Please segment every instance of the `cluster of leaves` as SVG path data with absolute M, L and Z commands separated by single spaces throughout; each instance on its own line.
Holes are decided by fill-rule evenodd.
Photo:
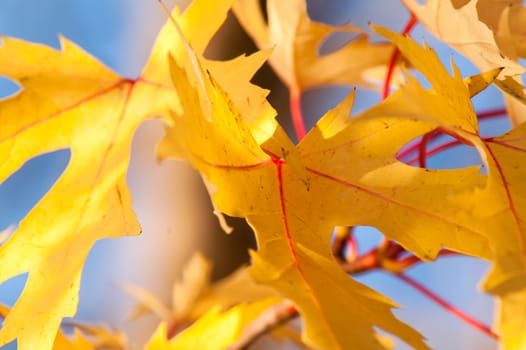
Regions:
M 496 331 L 506 349 L 526 348 L 526 222 L 526 155 L 525 96 L 520 77 L 526 70 L 517 61 L 526 54 L 521 26 L 526 13 L 520 2 L 428 0 L 426 4 L 402 0 L 428 30 L 469 58 L 484 73 L 464 81 L 454 63 L 452 77 L 431 49 L 376 25 L 371 28 L 392 43 L 372 43 L 365 31 L 351 26 L 334 27 L 310 21 L 303 0 L 267 0 L 267 22 L 257 0 L 196 0 L 181 14 L 176 10 L 159 35 L 148 63 L 138 79 L 122 79 L 63 37 L 61 51 L 5 37 L 0 48 L 0 73 L 20 83 L 22 91 L 0 102 L 0 178 L 2 182 L 30 158 L 49 151 L 70 148 L 71 160 L 61 177 L 0 248 L 0 282 L 28 271 L 27 285 L 12 309 L 7 311 L 0 333 L 0 345 L 17 338 L 19 349 L 96 348 L 80 334 L 72 341 L 57 332 L 64 317 L 75 315 L 82 267 L 90 248 L 98 239 L 140 233 L 125 180 L 134 129 L 147 118 L 158 118 L 166 122 L 166 134 L 157 151 L 160 158 L 186 159 L 202 174 L 218 212 L 245 218 L 254 230 L 259 245 L 248 271 L 240 272 L 244 292 L 228 297 L 236 278 L 209 287 L 206 273 L 188 272 L 184 280 L 197 279 L 175 289 L 174 312 L 137 288 L 130 290 L 164 320 L 148 345 L 147 349 L 200 348 L 207 341 L 222 349 L 242 341 L 250 324 L 273 306 L 302 317 L 304 324 L 301 341 L 305 346 L 328 349 L 380 349 L 390 345 L 375 333 L 375 326 L 419 349 L 428 348 L 420 334 L 391 314 L 394 302 L 349 277 L 362 258 L 342 262 L 331 243 L 334 227 L 376 226 L 391 243 L 375 251 L 374 265 L 399 273 L 404 267 L 393 267 L 401 251 L 409 251 L 416 260 L 430 261 L 446 250 L 487 260 L 494 264 L 484 283 L 484 289 L 498 299 L 501 310 Z M 295 121 L 299 143 L 295 145 L 275 120 L 276 113 L 266 100 L 267 92 L 249 81 L 267 59 L 289 90 L 296 105 L 304 89 L 327 84 L 343 84 L 372 88 L 379 73 L 385 75 L 396 46 L 401 53 L 403 66 L 420 71 L 432 88 L 427 89 L 407 71 L 404 84 L 382 102 L 350 118 L 354 93 L 325 115 L 306 135 L 299 116 Z M 400 151 L 416 138 L 429 139 L 438 133 L 450 135 L 455 141 L 477 149 L 487 171 L 475 167 L 447 170 L 432 170 L 400 162 Z M 244 27 L 262 51 L 228 61 L 207 60 L 202 53 L 232 7 Z M 514 128 L 503 136 L 482 137 L 470 98 L 494 81 L 503 93 Z M 359 37 L 339 50 L 320 57 L 317 48 L 334 31 L 357 31 Z M 82 328 L 107 346 L 119 337 L 96 329 Z M 175 337 L 173 327 L 181 323 L 194 323 Z M 248 275 L 261 286 L 248 290 Z M 190 266 L 207 264 L 198 258 Z

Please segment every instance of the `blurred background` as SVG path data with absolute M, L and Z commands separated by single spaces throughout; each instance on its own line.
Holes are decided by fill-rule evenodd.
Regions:
M 127 332 L 132 349 L 140 349 L 159 321 L 151 315 L 131 322 L 128 317 L 135 303 L 133 298 L 119 288 L 119 282 L 127 282 L 147 289 L 169 303 L 172 284 L 194 251 L 199 250 L 214 261 L 213 279 L 217 279 L 226 275 L 238 266 L 248 261 L 247 248 L 256 248 L 252 235 L 242 220 L 228 219 L 236 230 L 230 235 L 224 234 L 219 227 L 200 179 L 186 164 L 170 161 L 160 164 L 155 161 L 155 148 L 162 135 L 162 124 L 151 120 L 140 127 L 134 138 L 128 181 L 137 215 L 143 228 L 142 236 L 99 241 L 91 252 L 85 267 L 81 286 L 79 310 L 76 319 L 123 329 Z M 123 76 L 133 78 L 137 77 L 146 61 L 156 36 L 166 19 L 156 0 L 78 0 L 74 1 L 58 0 L 1 0 L 0 5 L 0 34 L 42 43 L 58 48 L 57 33 L 64 35 Z M 495 341 L 465 324 L 412 288 L 386 273 L 372 272 L 356 277 L 361 281 L 384 293 L 403 307 L 395 313 L 403 320 L 414 326 L 428 338 L 431 346 L 437 349 L 496 349 Z M 486 263 L 463 257 L 444 258 L 433 264 L 420 264 L 407 273 L 467 313 L 491 325 L 493 315 L 491 299 L 477 291 L 477 286 L 488 267 Z M 47 191 L 68 164 L 69 152 L 63 149 L 31 160 L 0 186 L 0 230 L 17 224 Z M 408 20 L 408 13 L 398 1 L 375 1 L 317 0 L 308 2 L 309 15 L 315 20 L 336 24 L 350 22 L 366 29 L 369 22 L 381 24 L 399 32 Z M 225 27 L 219 31 L 206 53 L 209 58 L 225 59 L 256 50 L 231 15 Z M 330 108 L 334 107 L 351 90 L 350 86 L 318 89 L 304 92 L 303 108 L 309 127 Z M 255 83 L 272 90 L 270 101 L 278 111 L 280 121 L 290 130 L 287 92 L 266 65 L 254 79 Z M 419 41 L 425 38 L 447 63 L 452 56 L 465 76 L 478 72 L 467 61 L 426 34 L 418 25 L 411 35 Z M 442 168 L 447 160 L 450 167 L 480 164 L 480 159 L 472 151 L 446 152 L 430 160 L 429 167 Z M 19 276 L 0 285 L 0 302 L 12 306 L 22 289 L 27 276 Z M 361 250 L 365 251 L 380 242 L 381 234 L 370 228 L 360 228 L 357 233 Z M 502 105 L 499 95 L 493 88 L 473 100 L 479 110 Z M 378 92 L 358 90 L 355 112 L 380 101 Z M 0 77 L 0 97 L 16 93 L 18 86 L 7 79 Z M 481 128 L 495 134 L 507 129 L 507 122 L 486 122 Z M 333 45 L 348 39 L 339 36 Z M 4 349 L 16 349 L 16 344 L 10 344 Z M 396 349 L 405 349 L 405 344 L 398 344 Z M 171 8 L 175 1 L 165 1 Z

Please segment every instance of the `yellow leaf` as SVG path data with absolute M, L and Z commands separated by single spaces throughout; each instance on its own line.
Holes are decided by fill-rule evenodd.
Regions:
M 456 9 L 450 0 L 428 0 L 424 6 L 415 0 L 403 0 L 403 2 L 425 27 L 435 36 L 455 49 L 467 58 L 482 71 L 488 71 L 500 67 L 504 68 L 500 77 L 495 83 L 499 88 L 507 93 L 505 97 L 510 108 L 510 119 L 517 125 L 524 120 L 523 113 L 517 112 L 517 108 L 522 112 L 526 111 L 526 95 L 523 89 L 519 76 L 526 72 L 526 68 L 517 62 L 517 55 L 525 55 L 526 41 L 524 36 L 523 25 L 526 14 L 525 8 L 520 6 L 520 1 L 497 1 L 487 0 L 477 1 L 473 0 Z M 502 22 L 498 33 L 496 28 L 502 13 Z M 519 44 L 515 48 L 515 43 Z
M 227 349 L 229 345 L 238 340 L 243 333 L 244 328 L 247 326 L 268 308 L 280 300 L 276 298 L 270 298 L 248 304 L 241 304 L 221 313 L 219 308 L 213 308 L 204 315 L 193 324 L 171 340 L 167 340 L 166 325 L 162 322 L 145 348 L 147 350 L 164 350 L 187 349 L 219 350 Z
M 481 221 L 480 226 L 485 228 L 495 250 L 495 266 L 484 283 L 484 288 L 493 293 L 502 295 L 511 292 L 526 288 L 526 210 L 526 185 L 524 181 L 526 170 L 523 165 L 526 160 L 526 124 L 523 123 L 503 136 L 485 139 L 473 138 L 473 142 L 477 147 L 488 169 L 488 182 L 482 191 L 477 191 L 471 196 L 473 212 Z
M 120 331 L 116 330 L 112 330 L 102 326 L 85 324 L 76 322 L 68 322 L 68 326 L 73 327 L 76 335 L 77 333 L 85 335 L 86 339 L 88 339 L 94 348 L 99 349 L 101 348 L 111 350 L 121 350 L 126 349 L 126 345 L 127 341 L 126 336 Z
M 194 307 L 190 311 L 188 315 L 190 320 L 194 320 L 201 316 L 208 310 L 215 306 L 220 306 L 225 309 L 233 305 L 245 302 L 252 302 L 273 296 L 276 294 L 272 289 L 265 286 L 256 284 L 249 275 L 247 267 L 241 267 L 220 281 L 213 284 L 213 286 L 205 292 L 201 294 L 200 298 L 194 303 Z
M 429 31 L 438 38 L 454 48 L 476 65 L 480 70 L 485 71 L 500 67 L 505 67 L 501 76 L 512 76 L 525 73 L 526 69 L 516 62 L 506 57 L 502 56 L 491 30 L 487 25 L 479 20 L 477 9 L 477 5 L 478 1 L 471 1 L 461 8 L 455 9 L 451 0 L 427 0 L 424 6 L 415 0 L 401 0 Z
M 233 7 L 238 19 L 245 30 L 252 38 L 260 49 L 274 47 L 274 52 L 270 57 L 269 62 L 280 78 L 289 88 L 293 94 L 306 89 L 320 85 L 333 84 L 353 84 L 368 88 L 378 88 L 366 78 L 365 71 L 372 68 L 385 67 L 393 52 L 393 45 L 370 43 L 367 38 L 367 34 L 360 29 L 351 25 L 333 26 L 311 21 L 307 14 L 305 0 L 293 0 L 283 1 L 271 0 L 267 1 L 268 25 L 265 21 L 259 0 L 242 0 L 236 2 Z M 335 32 L 344 32 L 357 33 L 358 37 L 340 49 L 325 55 L 318 54 L 318 50 L 327 37 Z
M 85 338 L 78 330 L 75 330 L 73 339 L 69 337 L 60 332 L 58 333 L 55 339 L 53 346 L 53 350 L 94 350 L 97 348 L 92 345 L 90 341 Z
M 501 348 L 504 350 L 522 350 L 526 349 L 526 288 L 517 292 L 509 293 L 497 299 L 497 304 L 496 306 L 498 311 L 495 318 L 496 327 L 499 333 L 500 337 Z
M 101 326 L 91 326 L 73 322 L 69 322 L 68 326 L 73 328 L 73 334 L 66 334 L 61 330 L 59 330 L 52 346 L 52 350 L 94 350 L 103 347 L 108 350 L 113 349 L 122 350 L 120 349 L 125 349 L 126 339 L 122 333 L 118 332 L 113 332 Z M 0 304 L 0 319 L 4 318 L 10 313 L 10 308 Z
M 0 73 L 20 83 L 22 90 L 14 96 L 0 102 L 0 163 L 0 181 L 3 181 L 32 157 L 59 149 L 70 149 L 71 159 L 65 171 L 53 187 L 21 222 L 18 229 L 0 248 L 0 282 L 25 272 L 29 273 L 25 288 L 0 330 L 0 346 L 16 338 L 20 349 L 50 349 L 62 317 L 75 315 L 82 267 L 91 247 L 97 239 L 137 234 L 141 231 L 132 210 L 130 194 L 126 184 L 126 171 L 128 166 L 131 140 L 135 129 L 143 121 L 154 116 L 169 121 L 166 111 L 179 109 L 178 99 L 171 83 L 166 61 L 168 51 L 179 57 L 186 52 L 170 22 L 162 31 L 153 49 L 150 60 L 140 77 L 134 80 L 121 78 L 66 39 L 61 38 L 61 50 L 56 50 L 40 45 L 4 37 L 0 49 Z M 195 49 L 201 53 L 226 16 L 231 1 L 198 0 L 181 16 L 174 14 Z M 185 55 L 185 66 L 191 66 L 190 59 Z
M 468 89 L 470 97 L 473 97 L 488 87 L 492 83 L 493 83 L 502 70 L 502 68 L 496 68 L 496 69 L 464 79 L 464 83 Z
M 375 325 L 399 337 L 416 348 L 427 348 L 419 335 L 394 317 L 389 309 L 395 305 L 391 301 L 348 277 L 333 259 L 330 247 L 331 231 L 335 225 L 360 224 L 348 208 L 338 207 L 341 202 L 352 203 L 372 200 L 374 208 L 358 209 L 362 215 L 366 210 L 371 219 L 377 207 L 389 206 L 392 201 L 361 187 L 358 176 L 352 180 L 357 182 L 349 184 L 332 176 L 330 165 L 344 171 L 340 165 L 351 159 L 358 164 L 365 157 L 354 150 L 332 148 L 326 152 L 346 157 L 345 161 L 335 161 L 326 153 L 322 164 L 318 163 L 325 141 L 316 134 L 309 134 L 297 149 L 310 179 L 308 187 L 299 172 L 284 159 L 269 156 L 253 137 L 245 120 L 241 117 L 227 94 L 211 74 L 205 83 L 213 108 L 211 118 L 206 118 L 199 102 L 199 85 L 192 81 L 177 63 L 173 61 L 172 72 L 175 87 L 181 96 L 184 114 L 173 115 L 173 124 L 160 146 L 162 156 L 173 156 L 186 159 L 201 171 L 209 186 L 216 208 L 230 215 L 246 217 L 257 233 L 259 252 L 252 252 L 253 265 L 250 273 L 257 281 L 273 287 L 296 304 L 305 320 L 305 339 L 311 346 L 334 349 L 359 348 L 382 349 L 373 329 Z M 430 213 L 423 213 L 415 208 L 411 213 L 420 217 L 427 228 Z M 339 109 L 342 116 L 348 116 L 350 104 L 347 100 L 344 107 Z M 376 123 L 380 130 L 385 130 L 383 123 Z M 395 147 L 389 157 L 394 162 Z M 399 227 L 395 219 L 392 225 Z M 398 205 L 405 210 L 406 205 Z M 311 147 L 302 147 L 308 143 Z
M 483 139 L 477 133 L 476 120 L 469 102 L 466 88 L 455 87 L 453 82 L 458 80 L 456 73 L 449 84 L 442 85 L 438 81 L 433 84 L 433 91 L 426 92 L 414 79 L 392 97 L 392 101 L 385 101 L 382 112 L 386 115 L 388 108 L 397 113 L 410 113 L 407 108 L 401 107 L 404 103 L 414 109 L 411 114 L 415 119 L 424 120 L 446 129 L 477 148 L 488 170 L 488 176 L 479 183 L 473 182 L 473 188 L 457 198 L 468 211 L 460 220 L 472 221 L 469 227 L 487 237 L 494 250 L 494 256 L 490 259 L 497 264 L 485 284 L 486 289 L 498 294 L 503 294 L 526 287 L 526 230 L 524 226 L 526 202 L 523 197 L 526 190 L 523 179 L 526 174 L 526 169 L 520 165 L 526 161 L 526 124 L 522 124 L 503 136 Z M 421 57 L 421 63 L 416 60 L 412 62 L 429 80 L 431 73 L 432 60 L 422 60 L 431 51 L 420 48 L 410 39 L 378 28 L 380 33 L 394 41 L 403 53 L 415 57 Z M 445 83 L 450 75 L 441 72 Z M 468 121 L 465 127 L 461 126 L 463 120 Z M 443 117 L 442 113 L 447 113 L 447 120 Z M 466 127 L 475 123 L 472 128 Z M 462 108 L 463 102 L 466 107 Z M 444 108 L 449 105 L 449 109 Z
M 526 123 L 519 125 L 506 134 L 498 137 L 482 138 L 475 132 L 476 128 L 469 129 L 460 127 L 459 120 L 473 121 L 472 115 L 459 108 L 448 110 L 443 109 L 446 105 L 456 106 L 452 101 L 451 93 L 447 93 L 447 85 L 442 87 L 438 83 L 433 85 L 433 90 L 425 92 L 413 78 L 410 82 L 381 105 L 373 108 L 369 113 L 387 116 L 402 115 L 409 115 L 416 120 L 428 122 L 450 130 L 453 135 L 477 148 L 487 170 L 487 174 L 479 183 L 475 181 L 467 182 L 464 191 L 461 187 L 449 196 L 448 206 L 459 209 L 455 221 L 460 225 L 468 226 L 472 231 L 487 237 L 492 249 L 491 255 L 483 254 L 473 249 L 455 246 L 452 248 L 490 260 L 494 265 L 484 283 L 484 289 L 496 295 L 499 301 L 500 315 L 497 321 L 497 328 L 501 334 L 502 345 L 507 349 L 522 349 L 524 345 L 524 333 L 526 277 L 526 202 L 525 198 L 526 188 L 524 180 L 526 173 L 524 166 L 526 162 Z M 411 57 L 423 57 L 428 53 L 423 49 L 419 49 L 408 39 L 381 29 L 382 34 L 393 40 L 404 54 L 408 55 L 408 47 L 412 46 Z M 412 62 L 416 68 L 424 72 L 429 72 L 429 59 L 427 65 L 422 59 L 420 63 Z M 454 239 L 461 241 L 465 240 L 465 236 L 455 232 Z M 447 120 L 436 113 L 449 113 Z M 456 89 L 455 93 L 465 97 L 465 93 Z M 471 180 L 481 177 L 477 174 L 473 174 Z M 428 79 L 430 73 L 424 73 Z

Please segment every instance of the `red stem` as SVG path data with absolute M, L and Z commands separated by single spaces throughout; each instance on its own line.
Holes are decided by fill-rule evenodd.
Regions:
M 440 145 L 439 145 L 427 151 L 425 155 L 426 158 L 441 152 L 447 149 L 457 146 L 462 145 L 463 143 L 457 140 L 453 140 Z M 409 164 L 415 164 L 418 160 L 420 163 L 420 156 L 422 155 L 418 154 L 420 155 L 414 157 L 410 159 L 405 163 Z
M 440 132 L 432 131 L 422 136 L 421 141 L 415 143 L 404 149 L 397 155 L 397 159 L 401 160 L 406 157 L 418 150 L 421 151 L 423 139 L 426 138 L 426 142 L 428 143 L 443 135 Z M 496 109 L 484 111 L 477 114 L 478 120 L 483 120 L 490 119 L 496 117 L 504 116 L 508 113 L 505 108 L 499 108 L 501 109 Z M 457 140 L 453 140 L 438 146 L 426 152 L 426 157 L 433 155 L 447 149 L 464 143 Z M 408 164 L 414 164 L 418 159 L 421 163 L 421 154 L 419 151 L 419 155 L 412 158 L 405 162 Z
M 293 125 L 297 137 L 298 143 L 306 135 L 306 131 L 303 118 L 301 104 L 301 93 L 291 90 L 290 93 L 290 109 Z
M 400 151 L 396 157 L 399 160 L 401 160 L 417 150 L 420 146 L 420 142 L 416 142 L 408 146 Z
M 455 307 L 443 299 L 435 294 L 417 281 L 402 273 L 394 274 L 394 275 L 426 296 L 438 304 L 449 312 L 465 322 L 469 325 L 481 331 L 487 335 L 497 340 L 499 339 L 499 336 L 491 330 L 491 328 L 460 310 Z
M 396 46 L 390 58 L 387 69 L 387 72 L 382 92 L 382 99 L 386 99 L 389 94 L 389 88 L 392 77 L 394 70 L 395 65 L 399 55 L 399 51 Z M 405 35 L 409 33 L 417 22 L 416 16 L 412 12 L 410 18 L 408 21 L 402 31 L 402 34 Z
M 346 255 L 345 257 L 347 261 L 351 261 L 355 259 L 358 255 L 358 245 L 356 240 L 353 234 L 352 230 L 347 238 L 346 245 L 347 250 Z
M 484 111 L 479 113 L 477 113 L 477 119 L 480 120 L 488 119 L 499 116 L 503 116 L 507 115 L 507 110 L 504 108 L 499 108 L 501 109 L 496 109 Z
M 427 145 L 430 139 L 433 138 L 433 132 L 430 133 L 426 133 L 426 134 L 422 136 L 420 143 L 419 141 L 418 154 L 419 165 L 422 169 L 426 167 L 426 162 L 428 154 L 426 153 Z

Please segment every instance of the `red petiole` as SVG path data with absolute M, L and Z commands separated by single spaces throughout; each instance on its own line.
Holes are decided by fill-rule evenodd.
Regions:
M 389 93 L 389 89 L 396 62 L 400 54 L 398 48 L 395 48 L 390 59 L 388 64 L 386 77 L 383 88 L 382 93 L 382 99 L 388 98 Z M 417 22 L 416 16 L 411 13 L 410 18 L 403 29 L 402 32 L 403 35 L 409 34 Z
M 394 274 L 394 275 L 407 284 L 411 286 L 427 297 L 434 301 L 453 315 L 457 317 L 465 322 L 469 325 L 481 331 L 491 337 L 498 340 L 499 336 L 491 330 L 491 328 L 467 314 L 457 308 L 442 298 L 437 295 L 415 280 L 406 275 L 402 273 Z
M 293 125 L 298 142 L 306 135 L 306 130 L 303 117 L 301 105 L 301 93 L 295 90 L 291 89 L 289 98 L 291 118 L 292 118 Z

